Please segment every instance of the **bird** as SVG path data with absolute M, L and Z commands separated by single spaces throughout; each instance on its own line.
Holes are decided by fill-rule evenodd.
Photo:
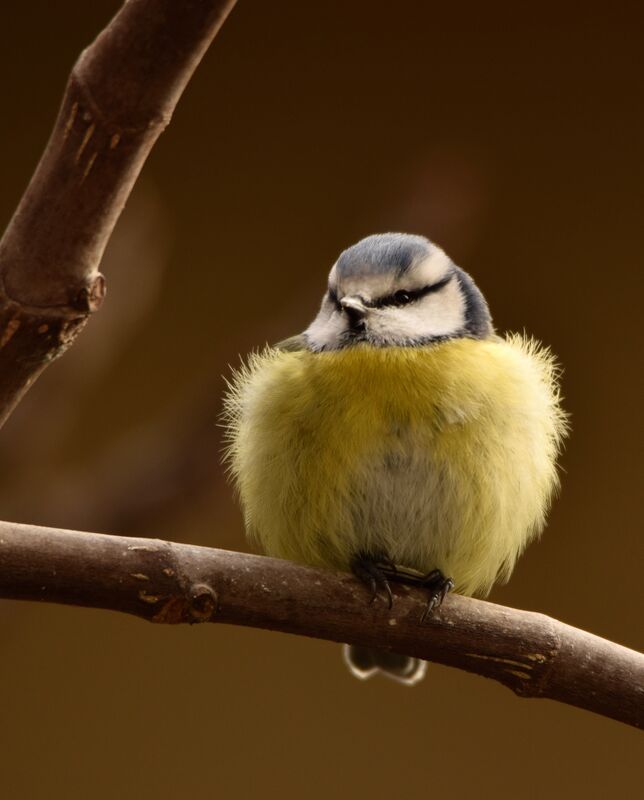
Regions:
M 305 332 L 252 353 L 231 376 L 224 401 L 225 461 L 241 501 L 247 533 L 266 554 L 312 566 L 351 571 L 370 589 L 372 601 L 379 599 L 392 606 L 391 582 L 416 583 L 428 589 L 427 613 L 432 613 L 449 591 L 485 598 L 495 583 L 507 581 L 523 549 L 540 534 L 559 483 L 557 462 L 569 424 L 561 403 L 560 368 L 550 350 L 525 334 L 496 334 L 487 301 L 471 276 L 425 236 L 397 233 L 369 235 L 342 252 L 331 268 L 319 311 Z M 425 675 L 426 661 L 389 651 L 385 641 L 381 650 L 344 645 L 344 657 L 354 676 L 364 679 L 380 673 L 407 685 L 415 685 Z

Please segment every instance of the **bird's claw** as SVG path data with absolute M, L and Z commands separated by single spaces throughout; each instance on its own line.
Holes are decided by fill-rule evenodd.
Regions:
M 383 554 L 371 555 L 360 553 L 351 561 L 351 569 L 356 576 L 371 589 L 370 605 L 380 596 L 381 590 L 385 594 L 389 610 L 393 607 L 393 596 L 389 580 L 429 589 L 428 601 L 420 622 L 425 622 L 434 610 L 440 607 L 446 596 L 454 587 L 454 582 L 450 577 L 445 577 L 440 570 L 435 569 L 425 574 L 409 568 L 397 566 L 390 558 Z
M 384 592 L 389 610 L 393 607 L 393 596 L 389 582 L 385 573 L 380 565 L 386 562 L 380 557 L 374 558 L 362 554 L 355 557 L 351 563 L 351 568 L 356 577 L 368 586 L 371 591 L 370 605 L 374 603 L 376 599 L 380 597 L 380 591 Z
M 429 615 L 437 608 L 441 606 L 446 596 L 454 587 L 454 581 L 450 578 L 446 578 L 437 570 L 432 571 L 439 574 L 434 576 L 429 587 L 429 596 L 427 605 L 421 619 L 421 623 L 426 621 Z

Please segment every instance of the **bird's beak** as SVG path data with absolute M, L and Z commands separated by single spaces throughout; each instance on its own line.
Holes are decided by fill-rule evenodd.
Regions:
M 367 314 L 368 310 L 364 304 L 363 300 L 358 296 L 348 296 L 340 299 L 340 304 L 346 315 L 349 329 L 354 335 L 364 333 L 366 326 L 366 322 L 365 318 Z
M 359 296 L 348 296 L 341 299 L 340 302 L 341 307 L 351 315 L 349 316 L 358 317 L 364 317 L 367 313 L 367 309 L 362 300 Z

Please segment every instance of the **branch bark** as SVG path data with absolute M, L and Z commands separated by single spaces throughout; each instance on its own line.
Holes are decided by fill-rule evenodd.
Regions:
M 381 604 L 369 605 L 366 589 L 349 574 L 322 571 L 275 559 L 163 541 L 67 531 L 0 522 L 0 598 L 44 601 L 122 611 L 158 623 L 217 622 L 249 626 L 391 650 L 448 665 L 497 680 L 522 697 L 545 697 L 580 707 L 640 728 L 644 726 L 644 655 L 537 613 L 521 611 L 461 596 L 450 596 L 425 624 L 418 623 L 426 606 L 422 590 L 395 586 L 395 603 L 391 612 Z
M 102 302 L 106 282 L 97 269 L 109 237 L 148 154 L 169 121 L 184 88 L 236 0 L 129 0 L 73 67 L 55 126 L 40 162 L 0 244 L 0 426 L 47 364 L 63 353 Z

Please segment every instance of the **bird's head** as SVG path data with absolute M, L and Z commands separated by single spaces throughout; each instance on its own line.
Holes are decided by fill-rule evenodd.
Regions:
M 339 349 L 363 342 L 376 346 L 413 346 L 462 337 L 485 338 L 494 332 L 486 301 L 470 276 L 451 261 L 442 250 L 424 237 L 397 233 L 368 236 L 343 252 L 330 271 L 328 285 L 319 313 L 305 333 L 309 346 L 316 351 Z

